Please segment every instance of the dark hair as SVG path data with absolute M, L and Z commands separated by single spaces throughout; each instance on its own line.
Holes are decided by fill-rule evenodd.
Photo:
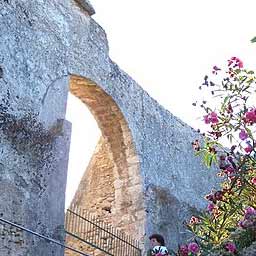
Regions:
M 150 241 L 152 239 L 156 239 L 158 243 L 160 243 L 161 246 L 165 246 L 165 242 L 163 236 L 159 234 L 153 234 L 149 237 Z

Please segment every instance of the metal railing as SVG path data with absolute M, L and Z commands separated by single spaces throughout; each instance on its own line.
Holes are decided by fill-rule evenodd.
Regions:
M 71 251 L 79 254 L 85 256 L 91 256 L 85 253 L 78 250 L 72 247 L 62 243 L 62 242 L 43 235 L 31 230 L 20 225 L 14 223 L 10 221 L 4 219 L 0 217 L 0 222 L 4 224 L 11 225 L 9 226 L 15 227 L 20 230 L 22 230 L 29 233 L 30 234 L 45 240 L 51 243 L 56 244 L 62 247 Z
M 92 247 L 101 251 L 107 255 L 114 256 L 141 256 L 141 251 L 139 247 L 139 242 L 129 236 L 107 224 L 93 216 L 85 210 L 82 210 L 76 206 L 73 205 L 70 209 L 67 210 L 66 215 L 65 225 L 66 233 L 75 239 Z

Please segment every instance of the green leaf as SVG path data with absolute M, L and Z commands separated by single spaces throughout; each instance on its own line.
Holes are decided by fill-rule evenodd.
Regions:
M 247 134 L 248 132 L 249 137 L 253 138 L 253 135 L 250 129 L 246 127 L 245 127 Z
M 221 107 L 221 111 L 224 111 L 226 106 L 226 104 L 229 98 L 229 96 L 226 96 L 223 102 Z
M 217 231 L 211 226 L 207 226 L 209 230 L 213 231 L 213 232 Z
M 193 154 L 195 154 L 195 156 L 199 156 L 203 154 L 203 153 L 206 151 L 202 149 L 202 150 L 197 151 Z
M 234 232 L 236 229 L 236 227 L 227 227 L 226 229 L 230 232 Z
M 255 43 L 256 42 L 256 38 L 255 36 L 252 40 L 251 38 L 251 43 Z
M 204 157 L 204 161 L 203 159 L 205 165 L 209 168 L 211 167 L 213 160 L 213 155 L 210 153 L 206 153 Z

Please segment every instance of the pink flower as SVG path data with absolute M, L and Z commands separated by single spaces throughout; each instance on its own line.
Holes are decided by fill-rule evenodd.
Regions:
M 197 243 L 193 242 L 188 244 L 188 249 L 190 252 L 195 253 L 195 254 L 199 252 L 199 247 Z
M 210 124 L 211 121 L 208 115 L 206 115 L 205 117 L 204 115 L 204 120 L 205 124 Z
M 214 201 L 215 200 L 214 196 L 215 195 L 209 194 L 205 196 L 205 199 L 210 201 Z
M 211 118 L 216 118 L 217 116 L 216 112 L 211 112 L 210 114 Z
M 251 179 L 251 183 L 254 185 L 256 185 L 256 177 L 254 177 Z
M 215 112 L 211 112 L 211 113 L 205 116 L 204 117 L 204 122 L 207 124 L 213 123 L 214 124 L 218 123 L 219 119 L 218 121 L 218 117 L 216 113 Z
M 240 62 L 238 64 L 239 69 L 243 68 L 243 63 L 240 59 Z
M 193 216 L 192 216 L 190 220 L 190 224 L 193 224 L 191 225 L 199 223 L 200 221 L 197 217 Z
M 236 251 L 236 247 L 234 243 L 230 242 L 229 242 L 227 243 L 226 243 L 225 247 L 229 252 L 234 253 Z
M 232 112 L 233 114 L 233 109 L 231 104 L 229 104 L 227 108 L 227 113 L 231 114 Z
M 192 146 L 195 151 L 199 151 L 200 149 L 200 144 L 198 140 L 194 140 L 196 141 L 192 142 Z
M 221 191 L 216 191 L 214 195 L 214 198 L 217 200 L 222 200 L 223 198 L 223 192 Z
M 234 169 L 231 165 L 227 167 L 224 172 L 228 175 L 229 175 L 233 174 L 235 170 Z
M 218 118 L 217 117 L 213 117 L 212 119 L 211 117 L 211 122 L 214 124 L 218 123 Z
M 218 117 L 216 113 L 214 112 L 213 112 L 210 114 L 211 118 L 211 122 L 214 123 L 218 123 Z
M 243 64 L 242 60 L 241 60 L 237 57 L 233 57 L 229 60 L 228 61 L 228 66 L 234 65 L 231 67 L 235 68 L 238 67 L 239 69 L 243 68 Z
M 252 216 L 256 216 L 256 210 L 252 207 L 247 207 L 245 210 L 245 218 L 247 219 L 251 217 Z
M 241 221 L 239 221 L 238 225 L 244 229 L 245 229 L 252 226 L 253 225 L 253 221 L 252 220 L 244 219 Z
M 188 256 L 189 251 L 187 245 L 181 245 L 179 249 L 179 253 L 180 252 L 182 256 Z
M 242 129 L 239 134 L 239 138 L 242 140 L 244 140 L 248 138 L 248 136 L 247 132 L 243 129 Z
M 210 212 L 212 212 L 215 207 L 215 205 L 211 203 L 209 205 L 208 203 L 207 210 Z
M 246 122 L 253 123 L 255 123 L 256 121 L 256 108 L 252 109 L 249 111 L 245 113 L 245 118 Z
M 252 152 L 253 148 L 249 145 L 245 148 L 244 147 L 245 152 L 249 154 Z

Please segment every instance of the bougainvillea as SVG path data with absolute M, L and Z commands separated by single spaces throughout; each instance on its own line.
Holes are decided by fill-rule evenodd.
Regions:
M 209 167 L 213 165 L 217 166 L 217 175 L 221 178 L 219 189 L 209 191 L 205 198 L 208 202 L 207 208 L 199 216 L 192 216 L 190 220 L 186 224 L 189 230 L 193 233 L 195 242 L 185 245 L 180 246 L 177 255 L 185 256 L 194 255 L 207 255 L 211 253 L 219 253 L 219 255 L 238 255 L 241 250 L 253 243 L 256 239 L 256 128 L 256 102 L 253 98 L 256 94 L 256 77 L 254 71 L 245 69 L 243 61 L 237 57 L 231 57 L 227 62 L 227 67 L 223 69 L 215 65 L 212 70 L 212 75 L 218 82 L 212 80 L 209 76 L 205 76 L 203 83 L 199 88 L 201 90 L 209 90 L 211 97 L 219 98 L 218 104 L 214 108 L 207 105 L 208 100 L 204 99 L 201 103 L 192 103 L 196 107 L 200 107 L 205 113 L 202 119 L 205 124 L 208 128 L 206 133 L 203 135 L 205 139 L 203 143 L 199 140 L 195 140 L 192 145 L 197 155 L 202 157 L 205 164 Z M 222 79 L 217 79 L 220 75 Z

